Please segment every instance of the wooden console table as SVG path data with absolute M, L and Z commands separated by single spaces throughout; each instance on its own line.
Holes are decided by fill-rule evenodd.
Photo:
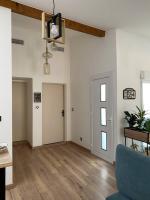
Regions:
M 127 138 L 128 138 L 132 139 L 132 143 L 133 145 L 133 140 L 135 140 L 143 142 L 147 144 L 147 155 L 149 155 L 149 152 L 148 145 L 150 145 L 150 133 L 148 132 L 144 132 L 140 131 L 130 128 L 124 128 L 125 145 L 126 147 Z
M 12 166 L 12 160 L 8 152 L 8 151 L 5 153 L 1 153 L 0 156 L 0 200 L 5 200 L 6 196 L 5 191 L 5 171 L 6 167 L 8 167 Z

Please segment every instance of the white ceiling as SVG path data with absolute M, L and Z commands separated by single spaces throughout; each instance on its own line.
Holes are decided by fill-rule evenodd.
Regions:
M 96 27 L 106 30 L 114 28 L 120 28 L 140 34 L 147 36 L 150 36 L 150 0 L 55 0 L 56 6 L 56 12 L 61 11 L 64 17 L 83 23 Z M 16 2 L 20 2 L 27 5 L 41 9 L 47 11 L 51 11 L 52 7 L 52 0 L 16 0 Z

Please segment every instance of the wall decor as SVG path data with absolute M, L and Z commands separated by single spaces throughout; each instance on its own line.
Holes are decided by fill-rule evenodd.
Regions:
M 39 92 L 35 92 L 34 95 L 34 102 L 37 103 L 41 103 L 41 93 Z
M 132 100 L 136 99 L 136 91 L 132 88 L 127 88 L 123 90 L 123 99 L 128 100 Z

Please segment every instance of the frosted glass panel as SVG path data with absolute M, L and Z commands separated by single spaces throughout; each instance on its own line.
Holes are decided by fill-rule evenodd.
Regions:
M 106 151 L 107 151 L 107 133 L 103 132 L 101 132 L 101 148 Z
M 150 117 L 150 82 L 147 82 L 143 83 L 142 87 L 143 85 L 143 106 L 144 110 L 148 111 L 147 112 L 147 117 Z
M 102 126 L 106 126 L 106 108 L 101 108 L 101 112 L 100 110 L 101 114 L 101 118 L 100 116 L 101 124 Z
M 100 94 L 100 100 L 101 102 L 105 102 L 106 100 L 106 84 L 102 84 L 101 87 L 101 94 L 100 92 L 101 96 Z

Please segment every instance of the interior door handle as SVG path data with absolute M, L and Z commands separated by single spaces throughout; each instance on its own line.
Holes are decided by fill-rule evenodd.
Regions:
M 63 108 L 62 113 L 62 117 L 64 117 L 65 113 Z
M 110 119 L 108 120 L 107 121 L 107 122 L 112 123 L 112 120 Z

